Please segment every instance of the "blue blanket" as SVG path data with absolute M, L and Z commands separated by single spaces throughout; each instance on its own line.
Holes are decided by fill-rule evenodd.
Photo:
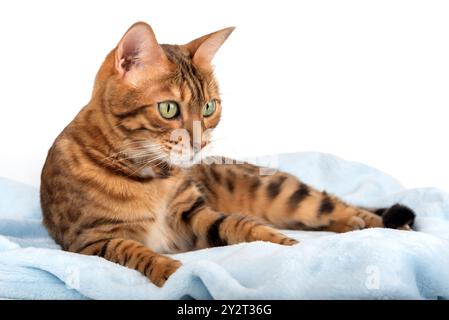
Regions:
M 288 247 L 262 242 L 244 243 L 226 247 L 214 248 L 172 255 L 183 262 L 183 266 L 169 279 L 163 288 L 158 288 L 137 272 L 97 257 L 80 255 L 61 251 L 49 236 L 41 223 L 38 189 L 0 178 L 0 298 L 23 299 L 257 299 L 351 299 L 355 298 L 382 299 L 449 299 L 449 195 L 434 188 L 406 190 L 393 178 L 379 171 L 361 164 L 342 160 L 334 156 L 316 153 L 281 154 L 278 168 L 296 175 L 306 182 L 318 188 L 327 190 L 354 204 L 373 207 L 390 205 L 397 202 L 410 206 L 418 213 L 414 232 L 385 229 L 370 229 L 340 234 L 325 232 L 285 231 L 291 236 L 300 240 L 300 244 Z

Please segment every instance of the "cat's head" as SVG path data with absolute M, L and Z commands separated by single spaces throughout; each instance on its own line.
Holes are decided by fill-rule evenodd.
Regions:
M 99 95 L 109 121 L 121 131 L 122 145 L 118 147 L 125 150 L 129 157 L 138 156 L 151 163 L 167 162 L 173 165 L 189 164 L 195 155 L 209 143 L 209 131 L 217 126 L 221 113 L 221 102 L 217 82 L 214 77 L 211 62 L 215 54 L 235 28 L 228 28 L 206 35 L 183 45 L 167 45 L 158 43 L 151 27 L 147 23 L 140 22 L 133 25 L 125 34 L 115 49 L 111 52 L 99 72 L 94 90 L 94 96 Z

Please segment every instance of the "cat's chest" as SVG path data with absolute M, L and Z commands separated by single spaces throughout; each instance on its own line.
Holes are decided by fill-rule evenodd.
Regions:
M 190 249 L 188 239 L 185 238 L 185 231 L 182 236 L 178 229 L 176 230 L 172 219 L 170 219 L 170 214 L 169 210 L 171 201 L 173 196 L 173 190 L 177 184 L 171 181 L 167 181 L 168 183 L 159 186 L 158 191 L 152 190 L 151 197 L 149 196 L 144 200 L 148 209 L 147 215 L 152 217 L 152 222 L 147 227 L 144 242 L 145 245 L 152 250 L 161 253 L 172 253 L 186 251 Z
M 153 214 L 154 219 L 152 223 L 148 226 L 144 240 L 144 244 L 149 248 L 159 253 L 173 253 L 186 251 L 191 249 L 185 232 L 180 232 L 176 229 L 172 220 L 167 218 L 167 214 L 166 207 L 158 210 Z

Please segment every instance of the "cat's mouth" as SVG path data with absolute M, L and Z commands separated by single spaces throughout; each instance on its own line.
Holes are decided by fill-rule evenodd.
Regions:
M 161 144 L 157 145 L 153 144 L 147 144 L 137 149 L 136 153 L 129 156 L 139 167 L 139 174 L 146 176 L 153 176 L 155 168 L 170 167 L 188 168 L 200 163 L 205 159 L 210 152 L 210 144 L 207 143 L 200 147 L 182 144 L 165 145 Z

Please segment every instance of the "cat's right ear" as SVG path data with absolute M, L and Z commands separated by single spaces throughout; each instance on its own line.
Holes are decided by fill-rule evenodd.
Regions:
M 117 46 L 115 53 L 115 67 L 120 76 L 132 78 L 133 73 L 147 66 L 149 66 L 155 69 L 164 68 L 168 65 L 168 60 L 162 48 L 158 43 L 151 27 L 147 23 L 139 22 L 133 25 L 125 34 Z

